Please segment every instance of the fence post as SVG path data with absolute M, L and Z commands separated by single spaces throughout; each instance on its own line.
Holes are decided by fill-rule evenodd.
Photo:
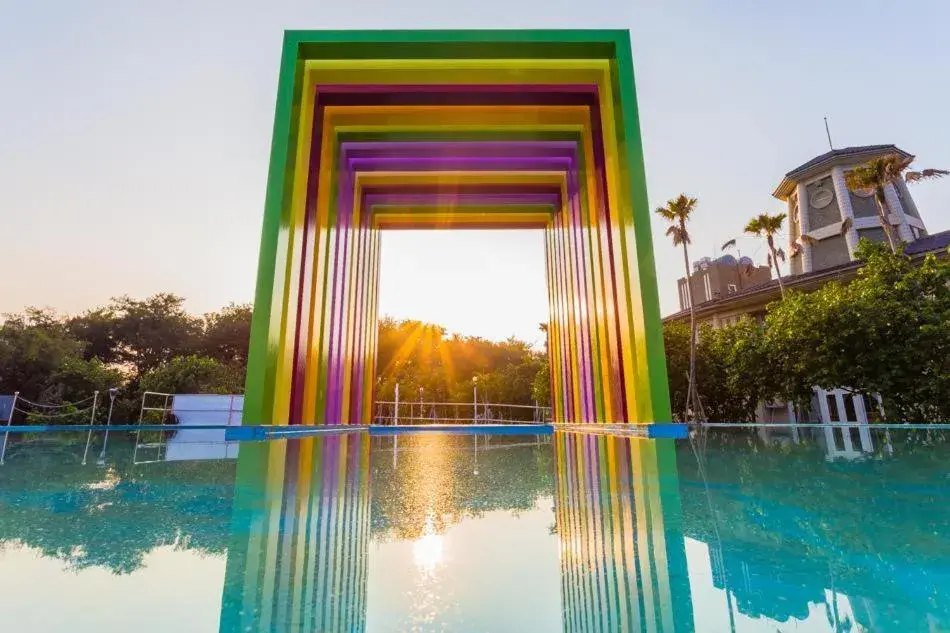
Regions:
M 10 431 L 9 428 L 11 426 L 15 408 L 19 393 L 18 391 L 14 392 L 10 410 L 6 424 L 8 430 L 5 432 L 2 447 L 0 450 L 0 465 L 4 464 L 6 450 Z
M 111 425 L 111 420 L 113 412 L 114 403 L 117 393 L 117 389 L 113 387 L 109 389 L 110 402 L 106 424 L 106 429 L 104 435 L 104 442 L 100 453 L 99 460 L 100 463 L 104 463 L 109 436 L 109 428 Z
M 98 390 L 94 391 L 93 403 L 91 411 L 90 426 L 94 426 L 95 422 L 95 417 L 98 400 Z M 86 465 L 87 461 L 87 457 L 91 441 L 93 431 L 91 427 L 87 435 L 87 440 L 82 461 L 82 465 Z

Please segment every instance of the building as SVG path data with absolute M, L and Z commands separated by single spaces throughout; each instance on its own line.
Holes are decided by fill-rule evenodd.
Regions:
M 836 149 L 816 157 L 787 173 L 772 195 L 787 204 L 789 236 L 789 268 L 792 275 L 804 274 L 836 267 L 854 260 L 853 254 L 860 238 L 865 237 L 875 241 L 886 241 L 873 192 L 850 192 L 846 186 L 845 175 L 849 170 L 873 159 L 892 154 L 907 158 L 912 156 L 894 145 L 875 145 Z M 901 181 L 885 189 L 890 222 L 903 242 L 911 243 L 928 233 L 906 183 Z
M 854 278 L 860 266 L 853 254 L 859 239 L 863 237 L 876 241 L 887 241 L 881 226 L 874 197 L 848 191 L 843 176 L 850 169 L 875 158 L 890 154 L 911 155 L 893 145 L 872 145 L 833 150 L 814 158 L 787 173 L 772 195 L 788 204 L 790 274 L 782 278 L 785 288 L 808 292 L 834 280 L 846 282 Z M 768 304 L 781 297 L 777 279 L 772 279 L 767 266 L 754 267 L 748 258 L 742 257 L 734 268 L 746 275 L 739 284 L 724 274 L 736 260 L 727 255 L 715 260 L 706 258 L 695 263 L 690 282 L 697 321 L 719 327 L 733 323 L 743 316 L 763 317 Z M 886 189 L 891 222 L 905 243 L 905 254 L 921 259 L 928 253 L 945 251 L 950 245 L 950 231 L 929 235 L 905 182 Z M 679 311 L 666 317 L 664 321 L 687 320 L 689 316 L 685 290 L 685 278 L 678 279 Z
M 728 254 L 715 259 L 705 257 L 693 263 L 693 270 L 689 278 L 689 293 L 687 289 L 687 281 L 685 277 L 678 280 L 678 296 L 681 310 L 688 309 L 690 300 L 695 305 L 736 294 L 753 287 L 763 284 L 771 279 L 771 273 L 768 266 L 755 266 L 752 260 L 747 257 L 736 258 Z
M 833 280 L 848 282 L 856 276 L 861 264 L 853 258 L 859 238 L 886 241 L 874 196 L 851 192 L 845 186 L 845 172 L 872 159 L 890 154 L 911 155 L 893 145 L 874 145 L 833 150 L 814 158 L 787 173 L 772 195 L 788 204 L 790 274 L 782 278 L 786 290 L 813 291 Z M 732 287 L 730 280 L 710 291 L 714 280 L 725 279 L 718 271 L 729 269 L 730 255 L 714 260 L 699 260 L 689 281 L 697 323 L 721 327 L 737 322 L 741 317 L 764 318 L 768 304 L 781 299 L 781 289 L 767 267 L 757 267 L 743 287 Z M 950 230 L 929 235 L 905 182 L 900 182 L 885 191 L 890 214 L 889 219 L 906 245 L 904 253 L 920 261 L 929 253 L 945 253 L 950 245 Z M 843 424 L 866 424 L 869 410 L 879 405 L 841 389 L 826 391 L 816 388 L 812 414 L 816 421 Z M 873 443 L 865 430 L 844 426 L 839 430 L 826 430 L 829 456 L 852 457 L 870 451 Z M 762 403 L 757 418 L 763 422 L 796 422 L 795 413 L 787 403 Z M 685 292 L 685 279 L 678 280 L 680 311 L 666 317 L 663 322 L 688 321 L 690 315 Z

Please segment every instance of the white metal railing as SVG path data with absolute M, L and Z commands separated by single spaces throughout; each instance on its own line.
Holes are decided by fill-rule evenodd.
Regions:
M 138 425 L 146 424 L 151 425 L 167 425 L 172 412 L 171 406 L 175 394 L 147 391 L 143 392 Z M 155 454 L 150 459 L 146 458 L 144 463 L 162 461 L 162 453 L 168 444 L 162 431 L 146 431 L 146 441 L 142 441 L 142 430 L 136 431 L 133 453 L 133 463 L 139 464 L 139 450 L 154 450 Z
M 397 401 L 376 401 L 372 423 L 384 425 L 421 424 L 544 424 L 551 422 L 551 408 L 542 406 L 483 402 L 449 402 Z
M 243 394 L 175 394 L 156 392 L 147 392 L 143 394 L 138 426 L 154 427 L 146 430 L 137 429 L 133 463 L 231 457 L 237 457 L 237 449 L 234 442 L 227 441 L 224 428 L 241 424 L 243 405 Z M 155 425 L 168 426 L 168 430 L 154 430 Z M 141 451 L 146 451 L 145 458 L 140 455 Z

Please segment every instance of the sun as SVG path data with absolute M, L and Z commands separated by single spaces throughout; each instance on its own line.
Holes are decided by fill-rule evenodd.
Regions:
M 427 519 L 424 534 L 413 542 L 413 555 L 416 566 L 425 571 L 431 572 L 444 561 L 444 540 L 442 535 L 435 533 L 434 527 L 431 519 Z

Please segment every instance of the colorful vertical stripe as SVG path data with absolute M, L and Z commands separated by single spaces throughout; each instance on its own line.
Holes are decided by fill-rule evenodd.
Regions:
M 357 632 L 365 631 L 367 583 L 367 557 L 370 525 L 369 438 L 365 433 L 349 433 L 327 437 L 242 444 L 239 461 L 232 524 L 232 541 L 229 547 L 220 630 L 255 632 L 286 631 L 338 631 Z
M 555 509 L 560 548 L 564 633 L 606 633 L 616 631 L 653 631 L 658 633 L 693 630 L 692 605 L 682 529 L 682 520 L 674 448 L 671 440 L 650 440 L 595 434 L 556 433 L 555 437 L 556 467 Z
M 380 231 L 407 229 L 525 228 L 545 230 L 550 316 L 548 331 L 554 420 L 567 423 L 647 423 L 671 419 L 628 33 L 624 31 L 332 31 L 287 33 L 285 37 L 266 202 L 244 412 L 247 424 L 365 424 L 370 421 L 376 366 Z

